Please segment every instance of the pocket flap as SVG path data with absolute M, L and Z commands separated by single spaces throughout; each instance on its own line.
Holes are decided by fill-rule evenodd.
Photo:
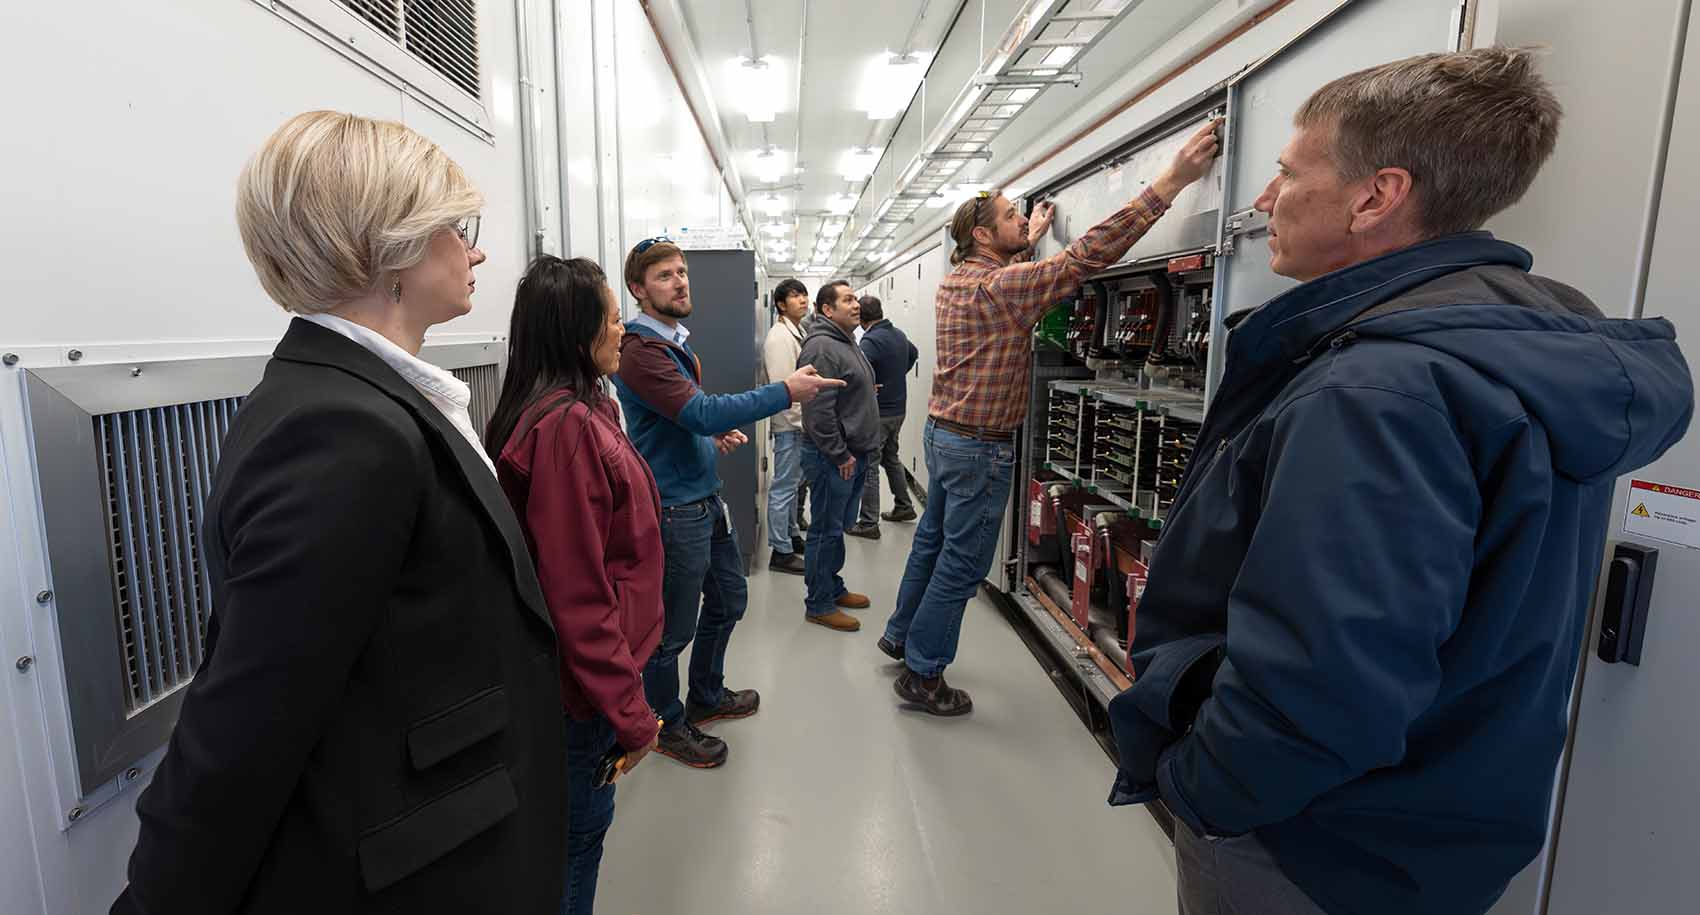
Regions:
M 412 874 L 493 826 L 517 810 L 517 797 L 508 769 L 499 766 L 361 839 L 358 854 L 367 891 L 376 892 Z
M 410 759 L 415 770 L 422 771 L 505 728 L 509 720 L 509 709 L 504 687 L 497 686 L 486 690 L 410 727 L 407 738 Z

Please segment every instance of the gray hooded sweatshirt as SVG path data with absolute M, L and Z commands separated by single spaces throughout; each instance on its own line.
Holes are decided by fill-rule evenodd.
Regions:
M 861 459 L 880 448 L 882 439 L 873 368 L 850 334 L 823 317 L 814 316 L 797 362 L 798 367 L 813 365 L 822 376 L 847 381 L 846 387 L 823 389 L 815 399 L 803 405 L 803 430 L 811 443 L 835 465 L 841 465 L 851 456 Z

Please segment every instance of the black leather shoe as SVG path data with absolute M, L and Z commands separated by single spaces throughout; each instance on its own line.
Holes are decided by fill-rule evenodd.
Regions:
M 905 507 L 886 512 L 881 515 L 883 520 L 896 523 L 909 522 L 917 520 L 918 516 L 912 508 Z
M 799 557 L 803 557 L 805 553 L 806 543 L 803 537 L 794 537 L 792 540 L 793 550 L 793 554 Z
M 894 682 L 894 690 L 904 700 L 935 716 L 950 717 L 969 713 L 972 709 L 972 700 L 965 691 L 948 686 L 942 676 L 929 681 L 924 680 L 906 668 Z
M 880 529 L 877 524 L 869 524 L 859 522 L 843 532 L 848 536 L 878 541 L 881 537 Z
M 772 571 L 802 576 L 805 574 L 805 559 L 799 552 L 784 554 L 776 551 L 771 554 L 768 568 Z
M 756 690 L 728 690 L 724 691 L 720 705 L 713 708 L 704 708 L 687 703 L 686 710 L 687 721 L 693 725 L 702 725 L 713 721 L 738 719 L 750 717 L 758 711 L 760 704 L 760 696 Z
M 888 637 L 882 636 L 877 643 L 880 650 L 893 660 L 901 662 L 905 660 L 906 654 L 906 648 L 904 644 L 892 642 Z
M 718 767 L 724 764 L 728 757 L 729 750 L 725 742 L 718 738 L 704 733 L 687 720 L 674 727 L 664 729 L 658 737 L 656 752 L 693 768 L 706 769 Z

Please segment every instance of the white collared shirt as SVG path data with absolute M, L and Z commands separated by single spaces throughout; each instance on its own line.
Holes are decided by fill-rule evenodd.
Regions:
M 645 313 L 640 313 L 632 319 L 632 323 L 646 327 L 654 331 L 663 338 L 679 346 L 684 346 L 690 334 L 689 330 L 682 323 L 678 323 L 671 327 Z
M 496 471 L 471 420 L 469 409 L 471 394 L 469 387 L 447 371 L 415 356 L 375 331 L 335 315 L 321 313 L 299 316 L 304 320 L 340 334 L 365 348 L 377 356 L 413 387 L 444 416 L 467 441 L 494 475 Z

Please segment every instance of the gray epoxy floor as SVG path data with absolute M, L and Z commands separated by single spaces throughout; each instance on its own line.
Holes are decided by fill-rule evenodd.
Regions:
M 976 709 L 966 718 L 944 720 L 901 709 L 890 685 L 898 669 L 874 645 L 896 594 L 914 526 L 885 523 L 882 542 L 849 539 L 846 583 L 874 599 L 859 633 L 842 634 L 802 622 L 802 578 L 766 572 L 764 550 L 751 576 L 749 612 L 734 635 L 728 662 L 728 685 L 761 690 L 763 707 L 753 718 L 708 726 L 730 744 L 730 762 L 720 770 L 695 771 L 654 754 L 619 787 L 615 823 L 607 841 L 597 904 L 598 915 L 699 915 L 783 913 L 932 915 L 1079 912 L 1168 915 L 1175 912 L 1173 855 L 1167 839 L 1143 809 L 1106 806 L 1113 768 L 1009 625 L 983 597 L 970 605 L 950 682 L 971 692 Z

